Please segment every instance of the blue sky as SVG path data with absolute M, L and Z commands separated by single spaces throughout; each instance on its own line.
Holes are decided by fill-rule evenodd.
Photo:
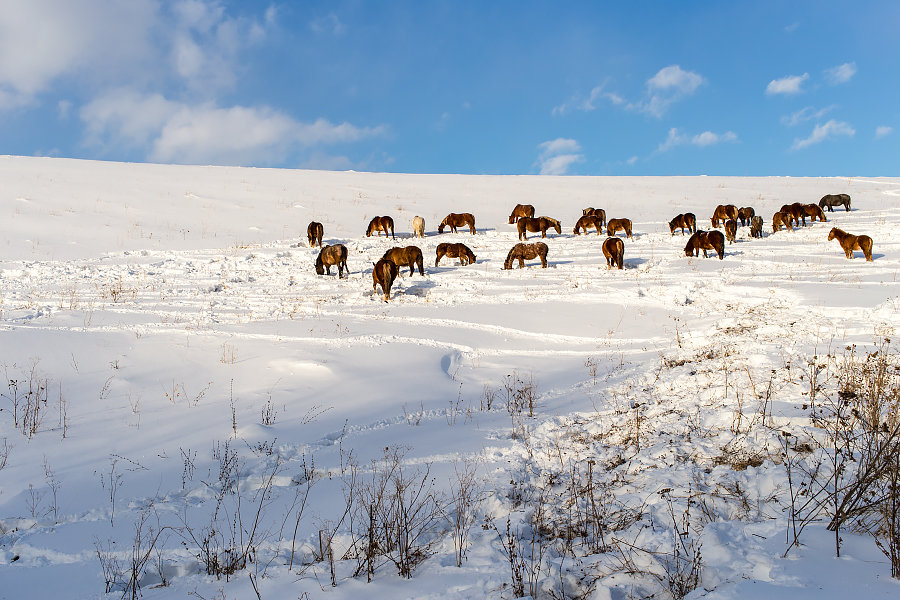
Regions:
M 0 153 L 124 161 L 364 170 L 421 173 L 620 175 L 896 175 L 900 145 L 900 2 L 711 1 L 583 2 L 519 1 L 432 1 L 0 0 Z

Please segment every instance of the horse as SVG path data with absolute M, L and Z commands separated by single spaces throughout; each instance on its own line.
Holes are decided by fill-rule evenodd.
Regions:
M 584 215 L 580 217 L 575 226 L 572 232 L 576 235 L 580 235 L 582 229 L 586 235 L 589 228 L 595 228 L 597 235 L 599 235 L 603 226 L 600 218 L 592 214 Z
M 791 225 L 791 216 L 781 211 L 777 211 L 779 212 L 774 213 L 772 219 L 772 223 L 773 233 L 780 231 L 781 226 L 790 231 L 794 231 Z
M 618 218 L 614 219 L 610 219 L 607 223 L 607 234 L 611 237 L 615 236 L 617 231 L 621 230 L 625 232 L 627 238 L 632 239 L 632 223 L 630 219 L 624 218 Z
M 510 250 L 505 260 L 503 268 L 505 270 L 511 269 L 513 260 L 519 260 L 519 268 L 523 268 L 525 260 L 540 258 L 542 267 L 545 268 L 549 265 L 547 261 L 548 247 L 543 241 L 530 244 L 520 243 L 515 244 Z
M 604 209 L 598 208 L 589 207 L 584 209 L 583 210 L 583 216 L 592 215 L 597 217 L 601 219 L 601 225 L 606 226 L 606 213 Z
M 350 272 L 347 263 L 348 249 L 342 244 L 337 244 L 333 245 L 328 245 L 322 248 L 315 262 L 315 270 L 318 275 L 326 274 L 330 275 L 330 266 L 337 265 L 339 273 L 339 278 L 343 276 L 343 270 L 346 269 L 349 276 Z
M 452 233 L 457 233 L 457 228 L 465 226 L 468 226 L 472 235 L 476 233 L 474 216 L 470 213 L 449 213 L 440 224 L 438 228 L 438 232 L 439 234 L 443 233 L 445 227 L 449 227 Z
M 718 205 L 714 211 L 713 215 L 711 218 L 711 223 L 713 227 L 719 227 L 720 221 L 725 221 L 729 219 L 737 220 L 738 216 L 738 210 L 736 206 L 732 204 L 726 205 Z
M 538 218 L 528 217 L 521 218 L 516 222 L 519 240 L 527 240 L 527 231 L 535 233 L 539 231 L 542 238 L 546 238 L 546 233 L 548 229 L 552 227 L 556 230 L 557 234 L 561 234 L 561 227 L 560 222 L 555 219 L 544 216 Z
M 318 245 L 321 249 L 322 245 L 322 239 L 324 231 L 323 224 L 313 221 L 308 224 L 307 233 L 309 246 L 312 247 Z
M 730 219 L 725 222 L 724 226 L 725 232 L 725 236 L 729 243 L 733 243 L 736 239 L 737 227 L 737 223 L 734 219 Z
M 425 222 L 423 218 L 419 216 L 415 216 L 413 219 L 411 224 L 414 235 L 414 237 L 421 238 L 425 238 Z
M 753 238 L 762 238 L 763 218 L 755 214 L 750 220 L 750 236 Z
M 738 219 L 740 222 L 741 226 L 746 226 L 751 220 L 754 215 L 755 217 L 755 209 L 751 207 L 743 207 L 738 210 Z
M 459 243 L 440 243 L 436 249 L 436 254 L 435 267 L 437 267 L 441 258 L 445 256 L 452 258 L 459 258 L 461 267 L 476 262 L 476 255 L 466 245 Z
M 410 276 L 414 275 L 415 267 L 418 267 L 420 274 L 424 276 L 423 263 L 423 254 L 419 247 L 410 245 L 402 248 L 398 247 L 391 248 L 383 255 L 382 260 L 389 260 L 395 263 L 398 267 L 407 266 L 410 268 Z
M 517 204 L 513 210 L 509 217 L 509 224 L 513 224 L 520 218 L 524 217 L 533 218 L 535 213 L 535 209 L 533 205 L 529 205 Z
M 803 209 L 803 205 L 796 201 L 795 203 L 782 205 L 780 212 L 785 215 L 787 215 L 795 227 L 799 226 L 802 218 L 803 227 L 806 225 L 806 215 Z
M 697 231 L 689 239 L 684 249 L 685 255 L 690 257 L 699 255 L 700 250 L 702 250 L 705 258 L 707 257 L 707 250 L 716 250 L 720 260 L 724 259 L 724 247 L 725 239 L 723 234 L 718 231 L 714 230 L 712 231 Z
M 822 197 L 818 204 L 819 207 L 823 209 L 827 207 L 829 212 L 833 212 L 833 206 L 845 206 L 845 211 L 850 212 L 851 197 L 847 194 L 843 193 L 841 194 L 828 194 Z
M 394 220 L 389 216 L 375 216 L 370 222 L 367 229 L 366 236 L 370 237 L 373 232 L 378 232 L 379 238 L 382 231 L 383 231 L 387 237 L 389 231 L 391 236 L 391 237 L 395 239 L 394 230 Z
M 680 228 L 683 236 L 685 228 L 687 228 L 688 232 L 692 233 L 696 231 L 696 216 L 692 213 L 686 213 L 684 214 L 679 214 L 669 222 L 670 232 L 673 237 L 674 235 L 674 231 L 678 228 Z
M 821 207 L 813 203 L 801 205 L 805 215 L 810 217 L 811 222 L 815 222 L 817 218 L 821 222 L 827 222 L 824 212 Z
M 870 236 L 864 235 L 853 235 L 843 231 L 835 227 L 830 230 L 827 240 L 830 241 L 834 239 L 838 240 L 848 259 L 854 259 L 853 252 L 856 248 L 862 251 L 867 261 L 873 261 L 872 252 L 873 242 Z
M 624 243 L 621 238 L 613 237 L 609 237 L 602 243 L 602 252 L 607 261 L 608 269 L 614 266 L 621 270 L 623 269 Z
M 383 297 L 386 302 L 390 299 L 390 292 L 392 285 L 398 274 L 398 266 L 393 262 L 384 258 L 373 264 L 374 265 L 373 274 L 373 292 L 377 292 L 377 286 L 381 285 L 383 293 Z

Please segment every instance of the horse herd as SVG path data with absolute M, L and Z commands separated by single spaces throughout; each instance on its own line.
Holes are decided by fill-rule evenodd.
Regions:
M 676 230 L 692 234 L 684 248 L 685 256 L 708 256 L 707 251 L 714 251 L 720 260 L 724 258 L 726 242 L 735 242 L 738 225 L 749 226 L 751 238 L 762 238 L 763 220 L 752 207 L 739 207 L 727 204 L 717 206 L 710 220 L 713 228 L 724 227 L 724 234 L 716 229 L 705 231 L 697 230 L 696 217 L 693 213 L 679 214 L 669 222 L 670 234 L 675 235 Z M 522 269 L 526 260 L 539 259 L 543 268 L 548 266 L 547 258 L 549 247 L 544 242 L 526 243 L 528 233 L 540 233 L 544 239 L 550 229 L 561 235 L 562 229 L 559 220 L 545 216 L 535 217 L 535 206 L 517 204 L 509 217 L 509 224 L 515 224 L 520 242 L 510 248 L 502 269 L 510 269 L 516 260 Z M 626 218 L 607 219 L 604 209 L 589 207 L 584 209 L 573 230 L 574 235 L 587 234 L 592 228 L 598 236 L 604 228 L 608 236 L 600 246 L 609 268 L 624 269 L 624 241 L 615 234 L 622 231 L 627 239 L 632 239 L 632 221 Z M 373 267 L 373 292 L 381 287 L 384 300 L 390 300 L 390 290 L 402 267 L 409 267 L 411 276 L 417 271 L 424 276 L 424 256 L 419 246 L 411 246 L 390 248 Z M 773 234 L 783 228 L 791 231 L 802 223 L 805 227 L 807 218 L 827 222 L 824 209 L 833 212 L 833 206 L 844 206 L 846 211 L 850 211 L 850 196 L 846 194 L 825 195 L 818 204 L 795 203 L 783 206 L 772 217 Z M 308 225 L 307 234 L 310 247 L 318 246 L 320 251 L 315 261 L 315 270 L 318 275 L 330 274 L 331 266 L 337 266 L 339 278 L 347 269 L 347 248 L 342 244 L 322 246 L 323 224 L 313 221 Z M 872 239 L 865 235 L 853 235 L 832 227 L 827 240 L 837 239 L 848 258 L 853 258 L 853 250 L 860 249 L 868 261 L 872 260 Z M 458 258 L 461 266 L 475 263 L 476 255 L 463 243 L 439 243 L 436 249 L 435 268 L 443 257 Z M 439 235 L 447 228 L 453 233 L 466 226 L 473 236 L 476 232 L 474 216 L 470 213 L 449 213 L 438 226 Z M 384 234 L 396 240 L 393 219 L 389 216 L 377 216 L 371 219 L 366 231 L 366 237 Z M 413 236 L 425 238 L 425 220 L 417 215 L 412 222 Z

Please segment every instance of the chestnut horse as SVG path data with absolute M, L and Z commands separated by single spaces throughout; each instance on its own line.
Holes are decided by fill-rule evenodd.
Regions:
M 321 249 L 322 245 L 322 239 L 324 231 L 323 224 L 313 221 L 308 224 L 307 233 L 309 246 L 312 247 L 318 245 Z
M 845 206 L 845 211 L 850 212 L 851 197 L 847 194 L 843 193 L 841 194 L 828 194 L 822 197 L 818 204 L 820 208 L 827 208 L 829 212 L 833 212 L 833 206 Z
M 626 236 L 630 239 L 632 239 L 632 223 L 630 219 L 624 218 L 617 218 L 615 219 L 610 219 L 607 223 L 607 233 L 609 237 L 615 236 L 617 231 L 621 230 L 625 232 Z
M 738 210 L 736 206 L 732 204 L 726 205 L 718 205 L 714 211 L 713 215 L 711 218 L 711 223 L 713 227 L 719 227 L 720 221 L 731 219 L 737 220 L 738 216 Z
M 557 234 L 561 234 L 561 227 L 560 222 L 555 219 L 544 216 L 537 218 L 522 217 L 516 222 L 519 240 L 527 240 L 527 231 L 535 233 L 539 231 L 542 238 L 546 238 L 546 233 L 548 229 L 552 227 L 556 230 Z
M 418 267 L 420 274 L 424 276 L 423 263 L 423 254 L 419 247 L 411 245 L 404 247 L 394 247 L 389 250 L 383 255 L 382 260 L 389 260 L 395 263 L 398 267 L 407 266 L 410 268 L 410 276 L 414 275 L 415 267 Z
M 600 218 L 592 214 L 588 215 L 584 215 L 580 217 L 575 226 L 572 232 L 576 235 L 580 235 L 582 229 L 586 235 L 589 228 L 595 228 L 597 235 L 599 235 L 603 226 Z
M 787 215 L 795 227 L 800 226 L 801 220 L 804 227 L 806 224 L 806 214 L 803 209 L 803 205 L 796 201 L 795 203 L 783 205 L 780 210 L 781 214 Z
M 698 256 L 701 249 L 706 259 L 708 250 L 716 250 L 720 260 L 724 259 L 725 238 L 721 232 L 714 230 L 712 231 L 698 231 L 691 236 L 684 249 L 685 256 Z
M 856 248 L 862 251 L 867 261 L 873 261 L 872 254 L 873 241 L 868 235 L 853 235 L 834 227 L 831 230 L 828 236 L 828 242 L 837 238 L 848 259 L 854 258 L 853 252 Z
M 606 213 L 604 209 L 598 208 L 589 207 L 584 209 L 583 210 L 583 216 L 592 215 L 597 217 L 601 219 L 601 225 L 606 226 Z
M 510 215 L 509 220 L 509 224 L 514 224 L 519 218 L 526 217 L 533 218 L 535 213 L 535 209 L 533 205 L 529 205 L 517 204 Z
M 347 263 L 348 249 L 342 244 L 326 245 L 320 252 L 315 261 L 315 270 L 318 275 L 330 274 L 330 267 L 337 264 L 339 277 L 343 277 L 343 270 L 346 269 L 349 276 L 350 272 Z
M 750 220 L 750 236 L 753 238 L 762 238 L 763 218 L 755 214 Z
M 378 232 L 378 237 L 383 230 L 386 237 L 390 231 L 391 237 L 395 239 L 394 232 L 394 220 L 389 216 L 375 216 L 370 222 L 367 229 L 366 236 L 370 237 L 373 232 Z
M 754 215 L 755 217 L 755 209 L 751 207 L 743 207 L 738 210 L 738 219 L 740 222 L 741 226 L 746 226 L 751 220 Z
M 390 260 L 382 259 L 377 263 L 373 263 L 374 267 L 373 272 L 373 292 L 376 292 L 379 285 L 382 287 L 384 301 L 390 300 L 390 292 L 392 285 L 398 274 L 398 268 L 396 264 Z
M 609 237 L 602 243 L 602 252 L 607 261 L 608 269 L 614 266 L 621 270 L 623 269 L 624 247 L 624 243 L 621 238 L 613 237 Z
M 460 227 L 468 226 L 472 235 L 476 233 L 474 216 L 470 213 L 449 213 L 440 224 L 438 228 L 438 232 L 439 234 L 443 233 L 445 227 L 449 227 L 452 233 L 457 233 L 457 229 Z
M 789 231 L 793 231 L 791 224 L 792 219 L 790 215 L 785 213 L 781 211 L 777 211 L 779 212 L 774 213 L 772 219 L 772 223 L 773 233 L 779 231 L 782 226 Z
M 476 255 L 466 245 L 459 243 L 440 243 L 436 249 L 436 256 L 435 267 L 437 267 L 441 258 L 445 256 L 452 258 L 459 258 L 461 267 L 476 262 Z
M 542 268 L 546 268 L 548 265 L 547 259 L 548 247 L 544 242 L 537 242 L 532 244 L 518 243 L 511 248 L 505 260 L 503 269 L 508 270 L 512 268 L 512 263 L 515 259 L 519 261 L 519 268 L 524 268 L 524 260 L 531 260 L 540 257 Z
M 688 232 L 692 233 L 696 231 L 696 216 L 692 213 L 685 213 L 678 215 L 669 222 L 670 232 L 673 237 L 674 235 L 674 231 L 680 227 L 683 236 L 685 232 L 685 228 L 687 228 Z
M 811 203 L 802 205 L 802 209 L 805 215 L 806 216 L 810 217 L 811 222 L 815 222 L 817 218 L 821 222 L 827 222 L 824 212 L 821 207 L 816 204 Z
M 725 230 L 725 237 L 729 243 L 733 243 L 736 239 L 737 223 L 734 219 L 730 219 L 725 222 L 724 228 Z

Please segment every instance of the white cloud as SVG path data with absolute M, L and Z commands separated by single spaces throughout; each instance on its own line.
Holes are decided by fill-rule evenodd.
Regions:
M 831 111 L 838 107 L 836 105 L 832 105 L 818 110 L 813 107 L 806 107 L 788 116 L 782 117 L 781 122 L 788 127 L 792 127 L 804 122 L 812 120 L 818 120 Z
M 885 137 L 889 135 L 893 132 L 893 127 L 889 126 L 882 125 L 877 127 L 875 133 L 875 138 L 880 139 Z
M 826 70 L 825 73 L 826 78 L 831 85 L 838 85 L 848 82 L 857 72 L 857 67 L 855 62 L 850 62 Z
M 705 147 L 726 142 L 736 142 L 739 138 L 733 131 L 727 131 L 720 134 L 709 131 L 705 131 L 701 133 L 692 136 L 684 133 L 675 128 L 671 128 L 668 133 L 666 140 L 661 143 L 657 148 L 656 152 L 665 152 L 677 146 L 686 145 L 693 145 L 699 147 Z
M 838 121 L 833 119 L 823 124 L 817 124 L 809 137 L 804 139 L 795 139 L 791 149 L 794 150 L 802 149 L 822 142 L 829 138 L 840 136 L 846 136 L 851 137 L 855 135 L 855 131 L 849 123 Z
M 312 31 L 318 34 L 330 34 L 336 36 L 342 36 L 346 29 L 344 25 L 337 16 L 333 12 L 323 17 L 317 18 L 310 22 L 310 27 Z
M 615 105 L 620 105 L 625 103 L 625 99 L 615 93 L 606 91 L 608 83 L 606 81 L 600 85 L 594 87 L 586 98 L 579 95 L 575 96 L 567 102 L 553 108 L 552 115 L 564 115 L 574 110 L 589 112 L 596 109 L 598 101 L 605 99 Z
M 648 93 L 648 99 L 632 107 L 657 117 L 661 118 L 671 104 L 694 93 L 698 87 L 705 82 L 704 78 L 697 73 L 681 69 L 679 65 L 671 65 L 662 69 L 653 77 L 646 82 Z
M 768 85 L 765 92 L 770 95 L 779 94 L 784 94 L 788 95 L 802 93 L 802 84 L 810 77 L 807 72 L 802 75 L 796 76 L 788 76 L 780 79 L 772 80 Z
M 542 143 L 538 146 L 541 150 L 537 163 L 540 168 L 540 175 L 565 175 L 573 164 L 584 161 L 584 156 L 580 153 L 581 147 L 575 139 L 558 138 L 553 140 Z

